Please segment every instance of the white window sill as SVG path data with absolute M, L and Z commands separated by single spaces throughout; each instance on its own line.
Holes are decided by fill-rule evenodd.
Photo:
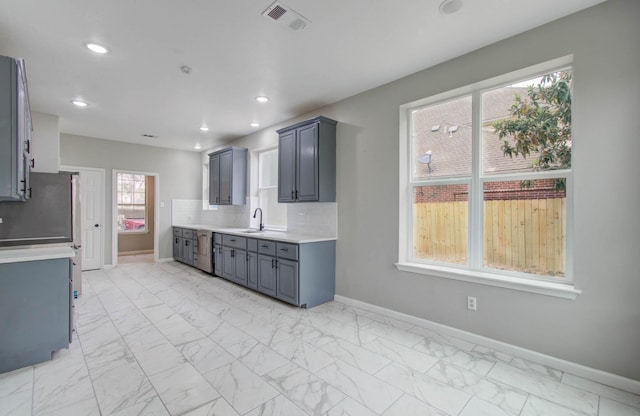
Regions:
M 118 235 L 122 236 L 123 235 L 130 235 L 143 234 L 147 234 L 150 232 L 147 230 L 131 230 L 129 231 L 120 231 L 119 230 Z
M 395 264 L 398 270 L 415 273 L 469 282 L 533 293 L 572 300 L 575 300 L 582 291 L 571 285 L 542 281 L 522 279 L 503 275 L 438 266 L 404 262 L 400 262 Z

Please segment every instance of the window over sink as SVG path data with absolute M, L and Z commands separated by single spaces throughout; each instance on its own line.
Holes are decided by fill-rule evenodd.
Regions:
M 277 229 L 286 229 L 287 223 L 287 211 L 286 204 L 282 204 L 278 203 L 278 148 L 258 152 L 258 194 L 259 206 L 263 211 L 263 222 L 266 228 Z

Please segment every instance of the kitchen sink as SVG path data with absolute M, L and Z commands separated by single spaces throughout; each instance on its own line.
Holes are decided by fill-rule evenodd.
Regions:
M 247 230 L 241 231 L 241 233 L 254 234 L 264 233 L 265 232 L 255 229 L 249 229 Z

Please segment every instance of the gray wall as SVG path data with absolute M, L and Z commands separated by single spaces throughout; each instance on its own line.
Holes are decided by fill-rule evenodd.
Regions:
M 65 134 L 60 135 L 60 150 L 61 164 L 83 167 L 105 168 L 105 174 L 105 216 L 104 233 L 105 237 L 104 258 L 106 264 L 112 264 L 112 212 L 112 169 L 119 169 L 159 174 L 159 186 L 156 190 L 159 194 L 160 201 L 164 202 L 164 208 L 159 208 L 159 258 L 172 258 L 171 203 L 171 199 L 201 199 L 201 175 L 202 167 L 199 153 L 175 150 Z
M 254 147 L 265 146 L 277 139 L 275 129 L 317 114 L 338 120 L 338 193 L 337 294 L 427 319 L 605 371 L 640 380 L 640 277 L 637 264 L 640 242 L 640 195 L 638 181 L 640 175 L 640 3 L 635 0 L 611 0 L 600 5 L 345 100 L 317 111 L 238 140 L 233 144 Z M 394 267 L 398 253 L 399 108 L 402 104 L 563 56 L 574 53 L 574 81 L 575 89 L 573 113 L 575 201 L 574 266 L 576 286 L 584 291 L 575 301 L 399 271 Z M 478 312 L 466 311 L 466 295 L 478 296 Z

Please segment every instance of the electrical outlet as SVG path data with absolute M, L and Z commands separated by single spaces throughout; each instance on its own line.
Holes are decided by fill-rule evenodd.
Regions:
M 475 297 L 468 296 L 467 299 L 467 308 L 470 310 L 476 311 L 477 309 L 477 298 Z

